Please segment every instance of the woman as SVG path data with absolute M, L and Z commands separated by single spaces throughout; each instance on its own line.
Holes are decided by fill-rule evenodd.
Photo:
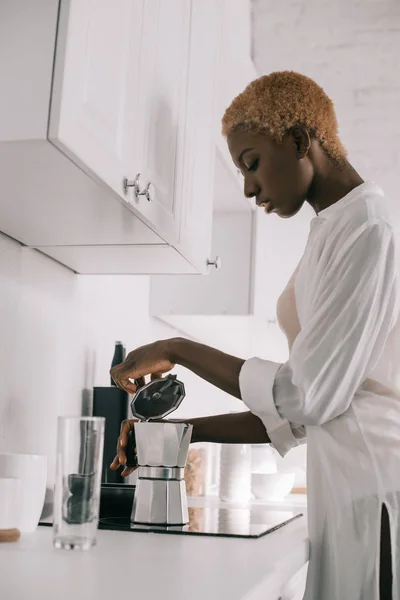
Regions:
M 116 384 L 129 392 L 135 392 L 134 378 L 143 386 L 144 376 L 159 377 L 179 363 L 228 393 L 243 400 L 251 412 L 190 420 L 194 426 L 194 441 L 270 443 L 284 456 L 289 449 L 307 440 L 308 446 L 308 508 L 311 551 L 306 594 L 306 600 L 383 600 L 400 598 L 399 572 L 400 420 L 399 368 L 396 363 L 400 338 L 398 326 L 399 303 L 393 230 L 386 213 L 383 192 L 372 182 L 364 182 L 348 161 L 339 137 L 333 104 L 320 87 L 308 78 L 290 71 L 263 76 L 249 85 L 233 102 L 223 117 L 223 128 L 234 164 L 244 173 L 244 193 L 268 213 L 276 212 L 282 219 L 295 215 L 307 201 L 316 211 L 303 257 L 278 303 L 278 319 L 289 340 L 290 358 L 284 365 L 256 358 L 245 361 L 182 338 L 159 341 L 131 351 L 124 363 L 111 370 Z M 124 449 L 133 421 L 126 421 L 122 427 L 118 454 L 111 468 L 126 464 Z

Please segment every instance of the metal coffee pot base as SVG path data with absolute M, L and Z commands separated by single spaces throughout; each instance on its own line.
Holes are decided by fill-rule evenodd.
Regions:
M 184 480 L 163 479 L 151 479 L 139 478 L 137 483 L 131 518 L 131 522 L 140 524 L 168 526 L 169 525 L 184 525 L 189 522 L 186 493 L 186 489 Z
M 192 425 L 179 422 L 136 422 L 134 427 L 138 466 L 138 478 L 131 517 L 131 522 L 144 525 L 175 526 L 185 525 L 189 522 L 184 472 L 192 431 Z

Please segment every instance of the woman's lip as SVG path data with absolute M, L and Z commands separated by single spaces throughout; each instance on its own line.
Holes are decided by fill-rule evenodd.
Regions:
M 267 214 L 271 213 L 274 209 L 271 203 L 272 202 L 266 202 L 264 206 L 264 212 Z

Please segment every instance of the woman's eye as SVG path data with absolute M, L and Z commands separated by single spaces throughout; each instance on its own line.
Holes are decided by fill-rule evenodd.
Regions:
M 259 160 L 257 159 L 251 163 L 247 168 L 248 171 L 254 171 L 258 168 Z

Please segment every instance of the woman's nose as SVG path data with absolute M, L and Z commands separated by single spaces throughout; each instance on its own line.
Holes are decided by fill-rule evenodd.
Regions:
M 245 176 L 244 185 L 244 194 L 246 198 L 252 198 L 258 195 L 260 189 L 256 182 L 255 182 L 254 178 L 246 177 Z

